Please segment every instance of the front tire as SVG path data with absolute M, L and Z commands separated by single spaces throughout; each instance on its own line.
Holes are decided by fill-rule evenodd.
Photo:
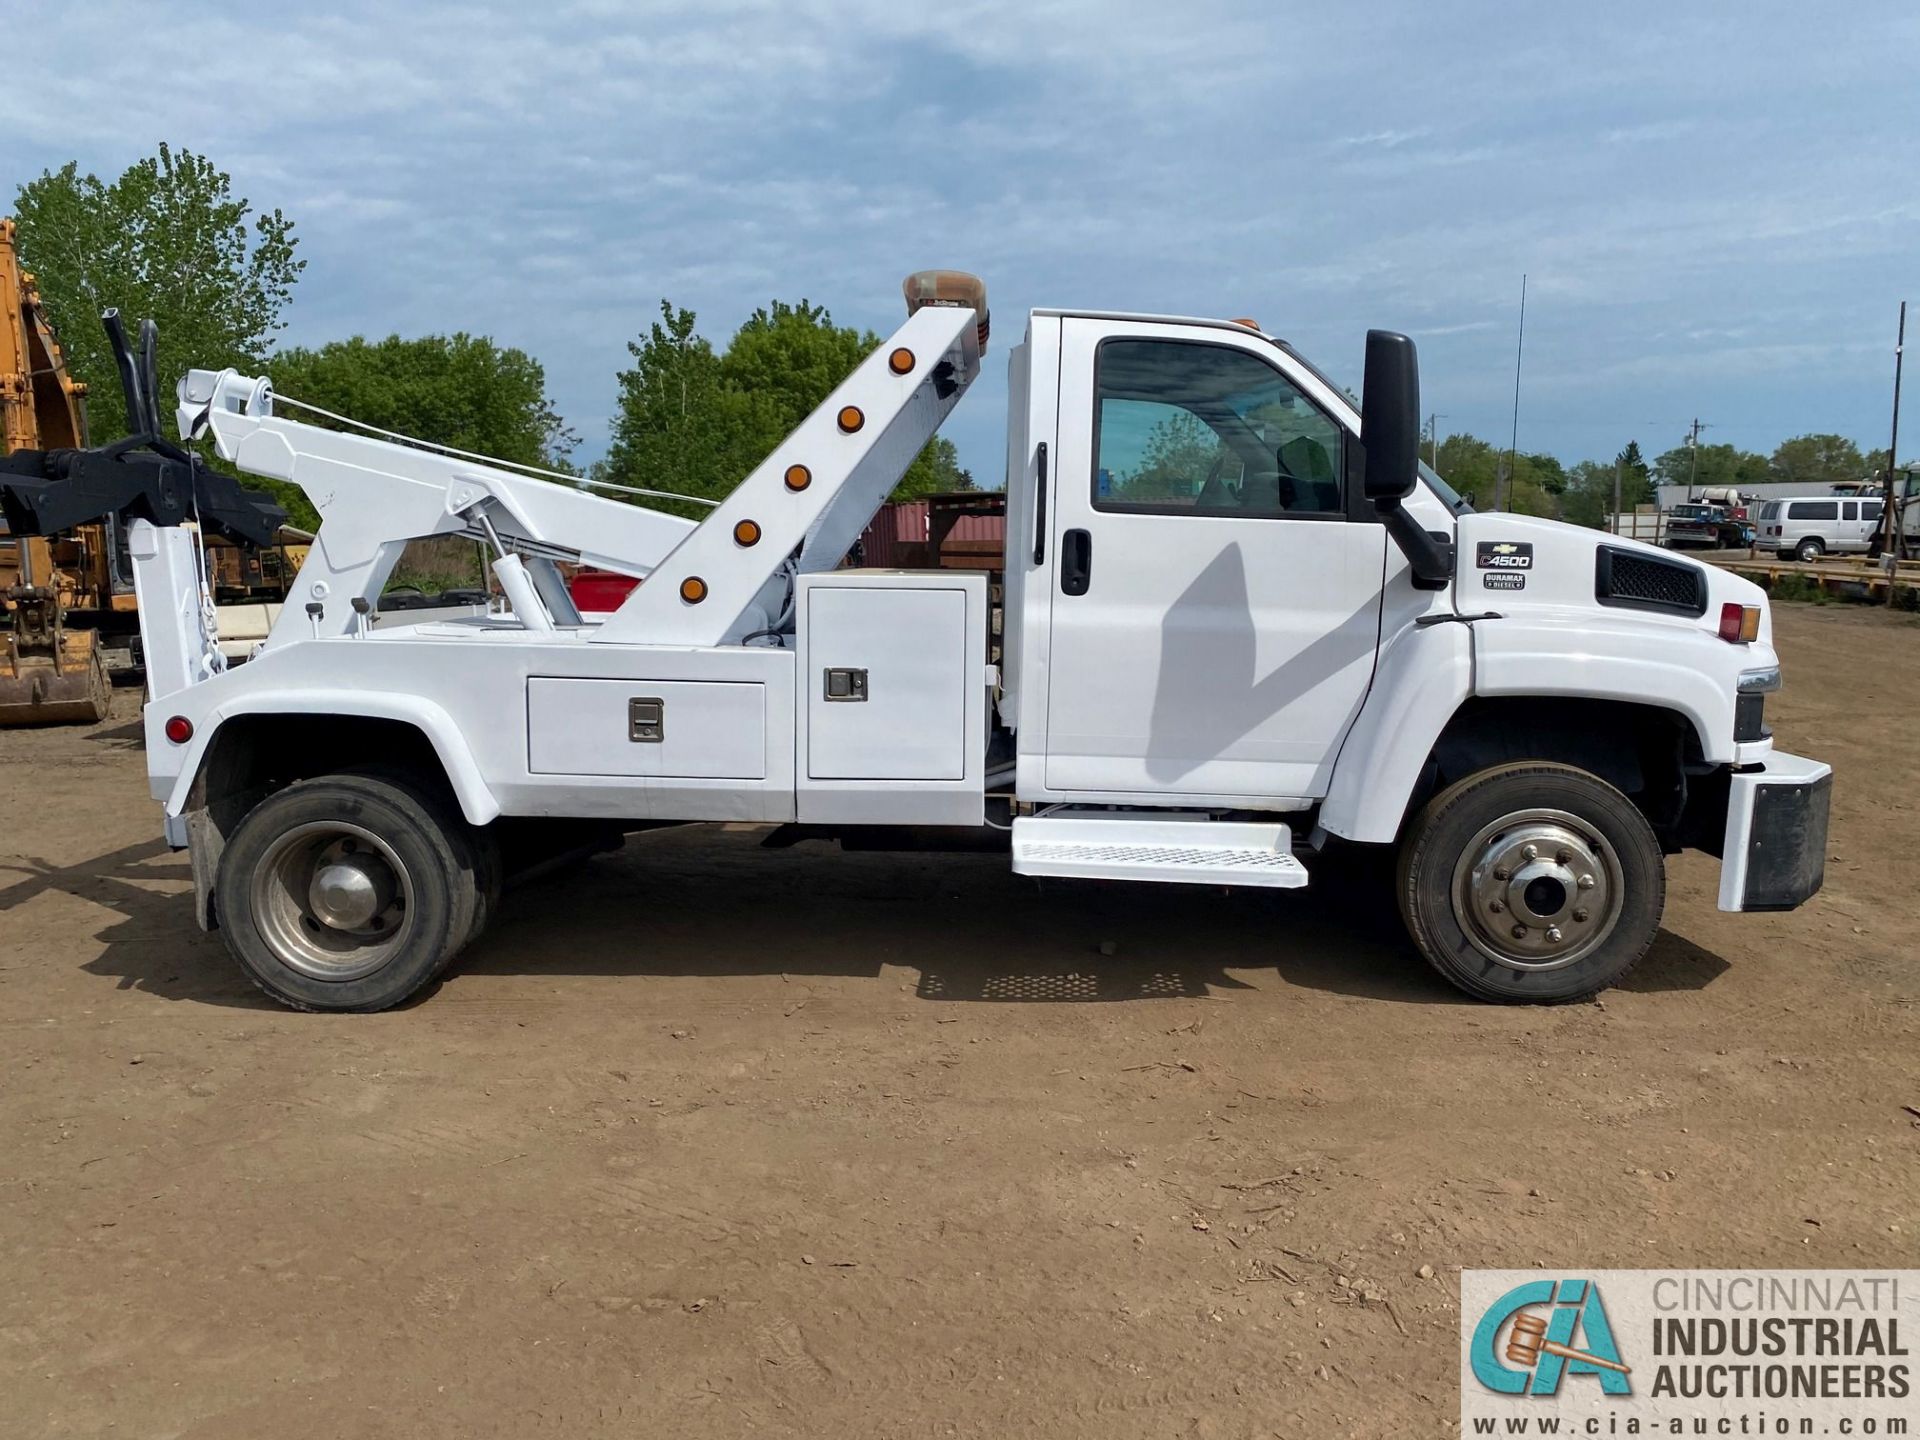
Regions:
M 378 1011 L 399 1004 L 430 982 L 479 929 L 486 911 L 482 895 L 486 879 L 463 823 L 419 791 L 391 777 L 340 773 L 294 783 L 266 798 L 242 819 L 222 852 L 216 886 L 220 929 L 231 952 L 262 991 L 292 1008 L 321 1011 Z
M 1658 930 L 1664 906 L 1664 866 L 1659 842 L 1645 818 L 1621 792 L 1586 771 L 1551 762 L 1526 762 L 1492 768 L 1461 780 L 1434 797 L 1415 818 L 1402 839 L 1397 890 L 1403 920 L 1421 953 L 1453 985 L 1479 998 L 1510 1003 L 1562 1003 L 1587 998 L 1619 982 L 1643 956 Z

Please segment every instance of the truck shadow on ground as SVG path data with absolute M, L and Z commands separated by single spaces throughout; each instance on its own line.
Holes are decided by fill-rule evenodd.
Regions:
M 1259 986 L 1263 970 L 1294 986 L 1376 1001 L 1425 1004 L 1472 1004 L 1430 970 L 1401 931 L 1387 878 L 1378 866 L 1323 864 L 1308 890 L 1283 892 L 1031 880 L 1010 873 L 1005 854 L 843 854 L 821 842 L 768 851 L 755 830 L 701 827 L 630 837 L 626 849 L 510 891 L 490 932 L 456 962 L 451 976 L 835 976 L 876 979 L 888 965 L 917 971 L 916 995 L 925 1000 L 1003 1003 L 1076 1003 L 1193 997 Z M 195 926 L 186 862 L 152 840 L 67 867 L 16 859 L 0 871 L 0 913 L 54 890 L 103 906 L 121 917 L 98 934 L 102 949 L 83 969 L 164 998 L 243 1008 L 268 1006 L 214 936 Z M 1724 959 L 1664 930 L 1624 987 L 1635 990 L 1703 989 L 1728 968 Z
M 1392 1003 L 1472 1003 L 1432 971 L 1407 940 L 1392 899 L 1390 869 L 1374 857 L 1323 861 L 1310 888 L 1293 892 L 1036 880 L 1011 874 L 1005 853 L 840 853 L 828 842 L 765 851 L 751 830 L 631 836 L 625 850 L 554 881 L 509 894 L 494 930 L 457 963 L 458 974 L 712 975 L 779 974 L 877 976 L 888 965 L 918 970 L 917 996 L 930 1000 L 1011 1003 L 1072 1003 L 1190 997 L 1249 988 L 1268 970 L 1293 986 Z M 1722 959 L 1665 930 L 1626 984 L 1636 990 L 1702 989 L 1729 967 Z
M 90 973 L 115 978 L 119 989 L 138 989 L 168 998 L 247 1008 L 270 1008 L 271 1004 L 236 968 L 218 936 L 201 932 L 195 921 L 191 890 L 181 888 L 191 877 L 185 855 L 174 855 L 159 838 L 119 848 L 75 865 L 60 866 L 31 855 L 0 859 L 0 915 L 14 910 L 43 895 L 61 894 L 86 901 L 118 917 L 99 931 L 100 953 L 81 967 Z M 21 964 L 57 964 L 67 956 L 23 948 Z M 78 927 L 63 932 L 63 951 L 84 943 Z

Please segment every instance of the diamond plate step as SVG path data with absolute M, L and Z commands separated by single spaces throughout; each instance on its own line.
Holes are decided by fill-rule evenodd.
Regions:
M 1013 868 L 1016 873 L 1039 876 L 1294 888 L 1308 885 L 1308 873 L 1290 851 L 1290 829 L 1284 824 L 1205 821 L 1147 812 L 1090 817 L 1017 817 L 1013 824 Z

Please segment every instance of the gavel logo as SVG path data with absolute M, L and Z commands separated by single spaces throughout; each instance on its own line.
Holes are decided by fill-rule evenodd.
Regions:
M 1536 1365 L 1544 1353 L 1626 1374 L 1631 1373 L 1630 1367 L 1623 1363 L 1572 1348 L 1547 1339 L 1547 1320 L 1523 1310 L 1515 1314 L 1505 1348 L 1505 1357 L 1509 1362 L 1530 1368 Z

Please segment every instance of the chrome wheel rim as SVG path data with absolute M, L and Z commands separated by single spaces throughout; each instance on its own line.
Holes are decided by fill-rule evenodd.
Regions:
M 355 981 L 380 969 L 401 953 L 413 932 L 414 892 L 410 875 L 391 845 L 365 828 L 345 821 L 323 821 L 297 826 L 276 839 L 256 868 L 252 884 L 252 908 L 258 932 L 278 959 L 295 971 L 320 981 Z
M 1566 811 L 1532 809 L 1511 813 L 1482 828 L 1464 848 L 1454 870 L 1451 896 L 1456 919 L 1473 946 L 1496 963 L 1521 972 L 1555 970 L 1575 963 L 1597 950 L 1615 929 L 1624 903 L 1624 884 L 1619 858 L 1610 843 L 1592 826 Z

